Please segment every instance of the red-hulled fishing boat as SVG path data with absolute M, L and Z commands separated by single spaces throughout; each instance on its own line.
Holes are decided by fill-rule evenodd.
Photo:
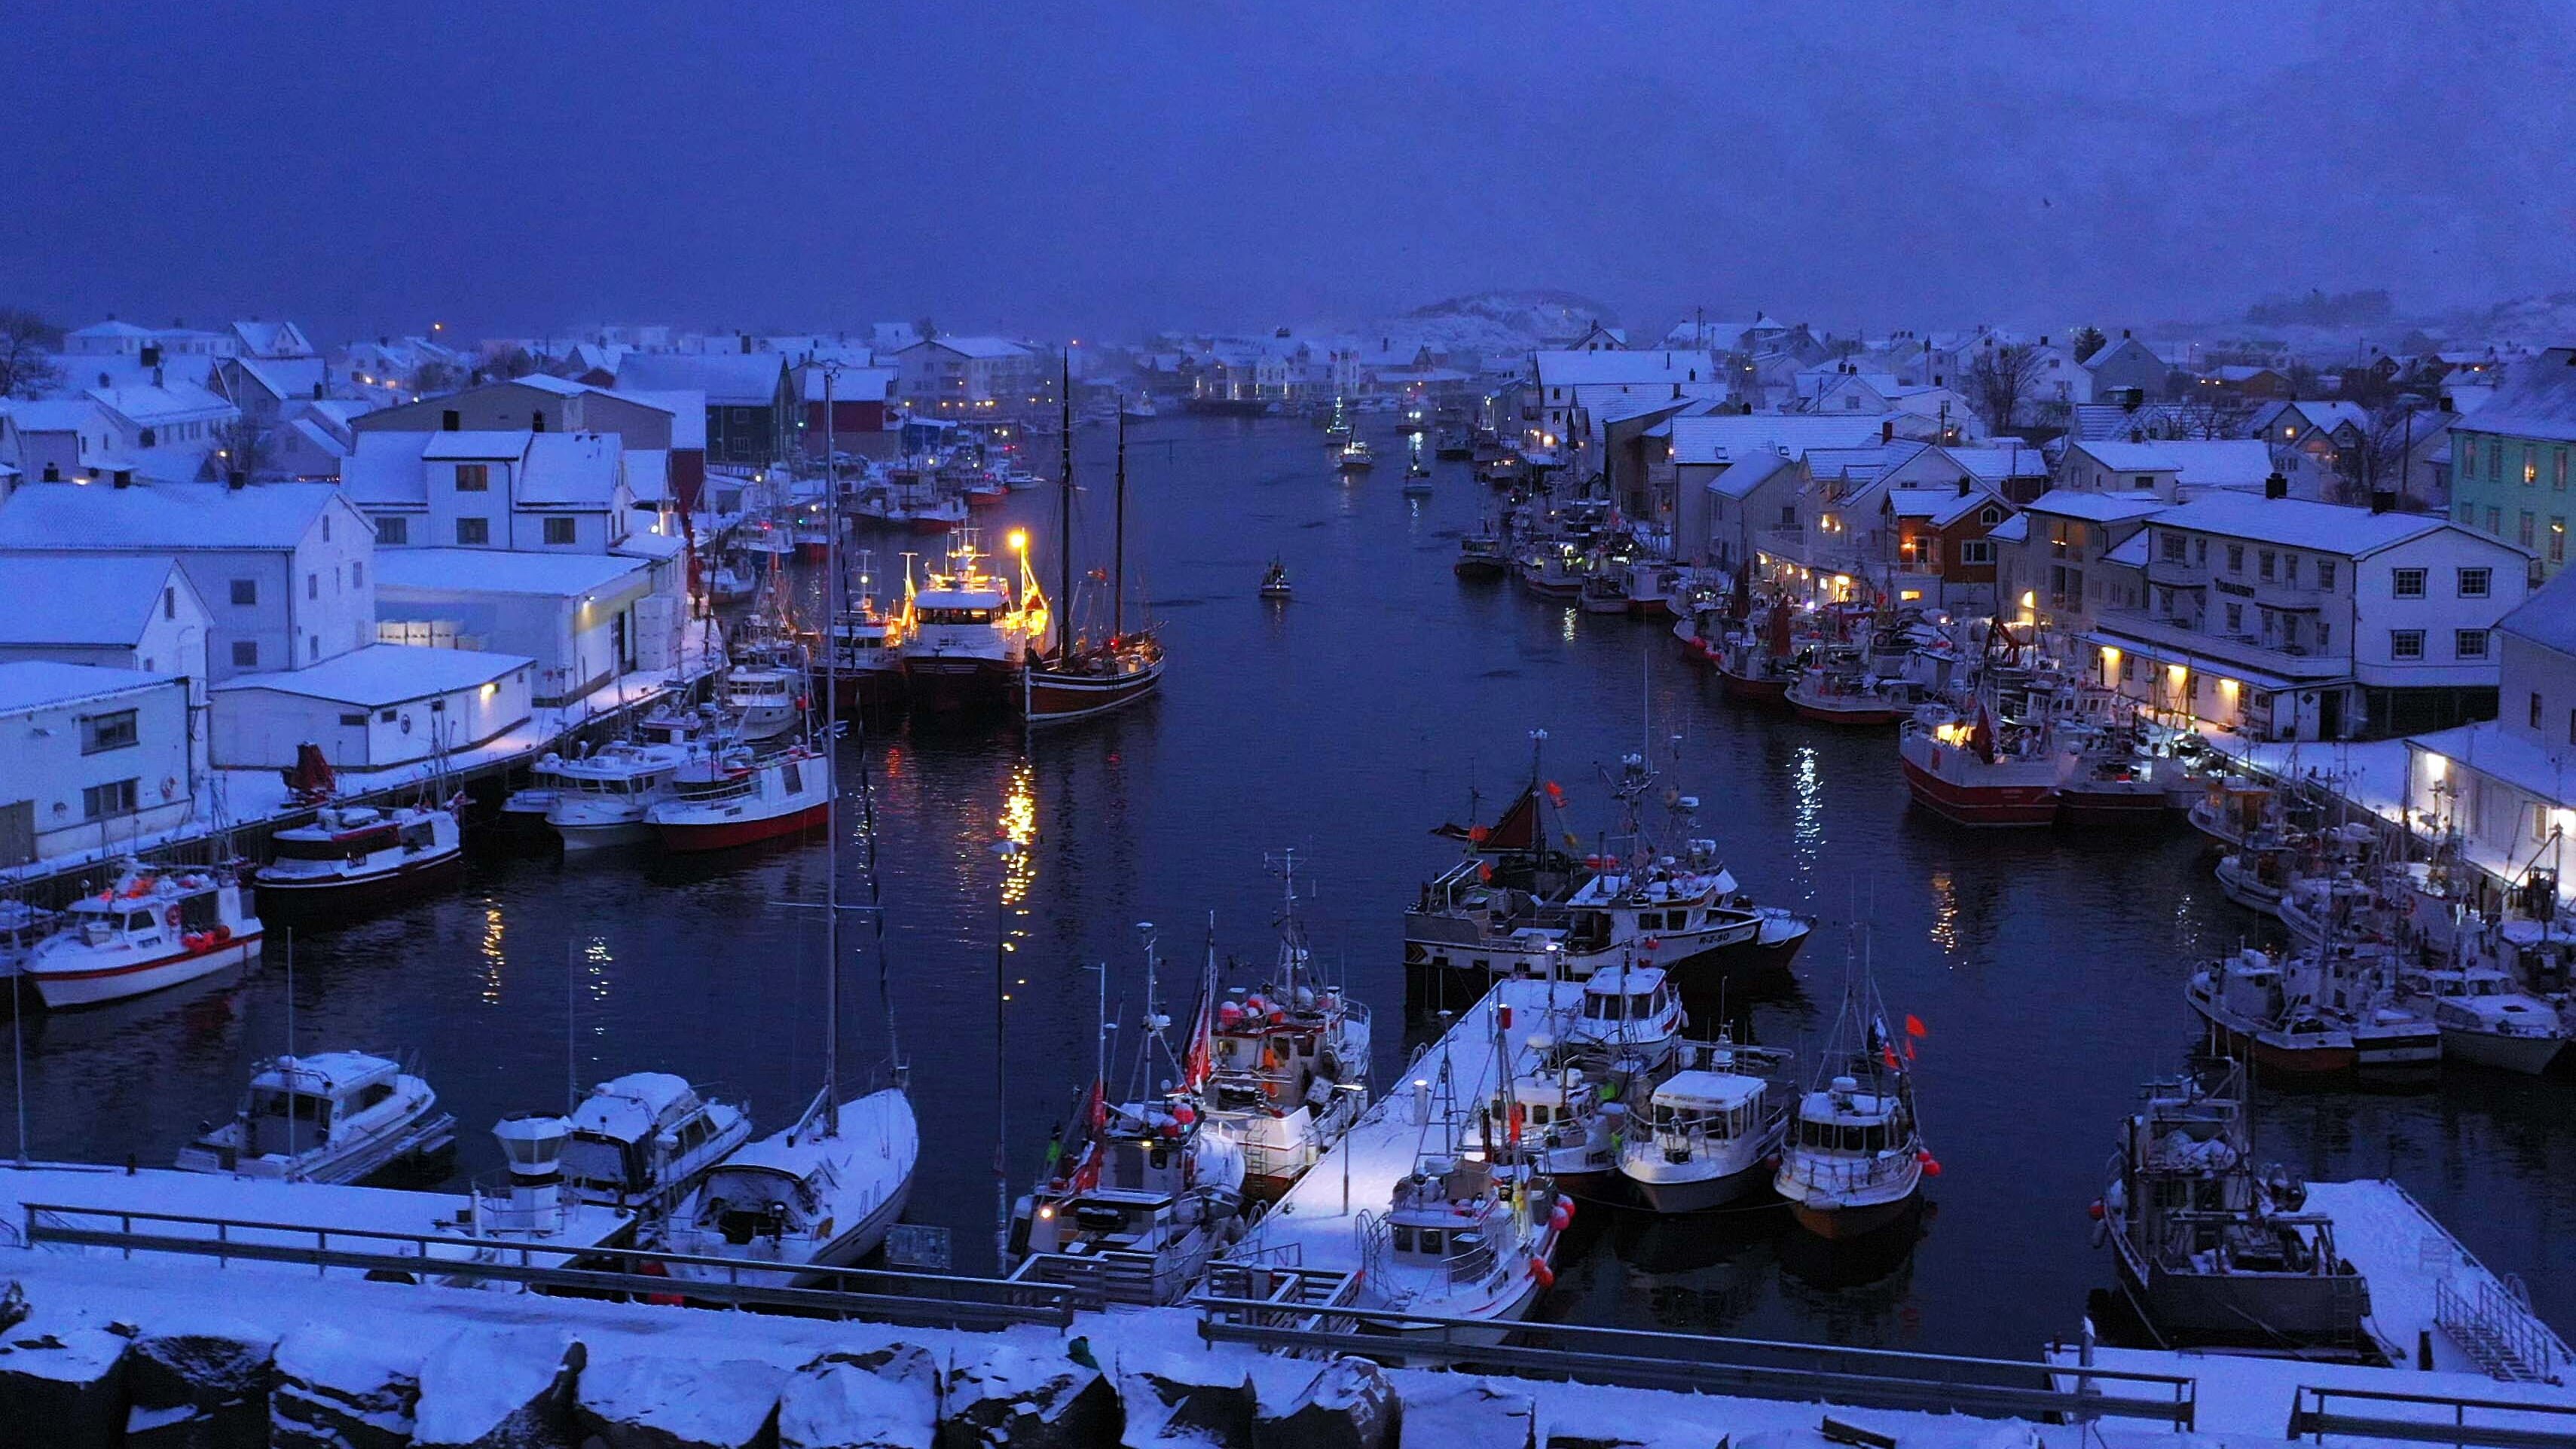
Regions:
M 1107 636 L 1086 643 L 1075 632 L 1072 603 L 1072 467 L 1069 417 L 1063 434 L 1059 542 L 1063 578 L 1054 619 L 1057 641 L 1053 655 L 1042 659 L 1032 658 L 1022 673 L 1022 710 L 1030 727 L 1072 722 L 1111 712 L 1149 696 L 1158 688 L 1166 662 L 1164 647 L 1150 627 L 1130 634 L 1123 623 L 1123 575 L 1126 480 L 1123 413 L 1118 421 L 1113 567 L 1106 579 L 1111 593 L 1111 620 Z
M 1717 653 L 1714 661 L 1723 691 L 1729 698 L 1749 703 L 1782 704 L 1797 672 L 1790 662 L 1793 618 L 1785 599 L 1773 602 L 1759 640 L 1743 633 Z
M 801 744 L 763 757 L 739 747 L 698 756 L 674 776 L 672 796 L 651 806 L 646 817 L 666 849 L 683 852 L 722 850 L 792 834 L 827 821 L 832 795 L 832 772 L 829 757 Z
M 2049 826 L 2056 819 L 2059 761 L 2047 750 L 2044 734 L 2001 732 L 1982 699 L 1974 721 L 1916 718 L 1906 723 L 1900 742 L 1900 759 L 1913 800 L 1956 824 L 1979 827 Z

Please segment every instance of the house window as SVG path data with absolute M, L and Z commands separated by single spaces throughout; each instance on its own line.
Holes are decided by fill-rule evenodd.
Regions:
M 2548 542 L 2548 561 L 2554 564 L 2565 563 L 2567 527 L 2564 518 L 2553 516 L 2550 521 L 2550 530 Z
M 2539 730 L 2542 724 L 2543 708 L 2542 695 L 2534 690 L 2528 697 L 2528 726 L 2535 731 Z
M 1996 545 L 1991 539 L 1970 539 L 1961 542 L 1959 552 L 1960 563 L 1964 566 L 1990 566 L 1996 562 Z
M 544 542 L 548 545 L 570 545 L 576 542 L 576 520 L 566 517 L 549 517 L 544 520 Z
M 2494 536 L 2502 537 L 2501 508 L 2490 506 L 2485 509 L 2485 531 Z
M 2499 440 L 2490 439 L 2487 444 L 2487 454 L 2486 463 L 2488 476 L 2493 479 L 2501 479 L 2503 475 L 2501 444 Z
M 162 598 L 162 617 L 166 620 L 175 620 L 175 587 L 165 587 Z
M 489 465 L 482 463 L 457 464 L 456 471 L 456 492 L 484 492 L 489 490 Z
M 84 717 L 80 720 L 82 735 L 82 753 L 86 755 L 132 747 L 138 743 L 137 711 L 129 709 L 106 714 Z
M 321 519 L 321 537 L 323 542 L 328 543 L 331 538 L 331 518 L 326 512 Z
M 2237 544 L 2229 544 L 2226 551 L 2228 573 L 2241 575 L 2244 570 L 2244 546 Z
M 130 814 L 136 810 L 138 781 L 133 778 L 86 787 L 83 792 L 83 812 L 85 820 L 97 820 L 117 815 Z
M 365 566 L 363 562 L 354 562 L 350 563 L 350 586 L 353 591 L 364 587 L 365 578 L 364 571 Z
M 2197 566 L 2206 567 L 2208 563 L 2209 546 L 2207 538 L 2202 538 L 2195 541 L 2195 562 Z
M 366 712 L 357 712 L 343 713 L 339 715 L 339 722 L 342 726 L 353 727 L 363 727 L 369 722 Z
M 377 519 L 378 541 L 383 544 L 400 546 L 408 544 L 408 518 L 396 516 L 386 516 Z
M 2231 634 L 2241 633 L 2242 627 L 2242 605 L 2232 602 L 2225 604 L 2226 630 Z
M 318 600 L 318 572 L 308 572 L 308 600 Z
M 2489 636 L 2484 629 L 2462 629 L 2455 631 L 2454 654 L 2456 659 L 2464 661 L 2480 661 L 2488 658 Z
M 2002 514 L 1999 508 L 1989 507 L 1982 510 L 1980 514 L 1980 523 L 1985 526 L 1990 527 L 1997 525 L 2002 521 Z
M 2399 660 L 2421 660 L 2424 655 L 2425 634 L 2420 630 L 2393 630 L 2390 636 L 2390 646 L 2391 658 Z
M 456 519 L 456 531 L 457 543 L 461 546 L 483 546 L 489 543 L 489 520 L 478 517 Z
M 156 445 L 156 430 L 150 427 L 144 427 L 139 430 L 138 440 L 140 447 L 149 448 Z
M 308 647 L 308 663 L 318 662 L 319 635 L 307 635 Z
M 247 640 L 237 640 L 232 642 L 230 652 L 233 665 L 239 668 L 256 668 L 258 664 L 258 649 L 255 641 Z
M 2316 588 L 2326 593 L 2335 590 L 2337 579 L 2337 565 L 2332 561 L 2321 559 L 2315 565 Z
M 2534 513 L 2528 510 L 2522 510 L 2519 516 L 2518 541 L 2523 548 L 2530 549 L 2535 545 L 2536 519 Z
M 2457 591 L 2460 598 L 2485 598 L 2490 596 L 2491 586 L 2491 569 L 2483 567 L 2471 568 L 2462 568 L 2457 571 Z
M 2564 491 L 2568 481 L 2568 450 L 2564 447 L 2553 448 L 2553 489 Z
M 2398 598 L 2424 598 L 2426 591 L 2426 570 L 2421 568 L 2401 568 L 2392 570 L 2391 576 L 2392 596 Z
M 2321 654 L 2329 649 L 2331 641 L 2331 625 L 2321 620 L 2315 625 L 2316 647 Z
M 2522 462 L 2523 482 L 2526 487 L 2536 484 L 2538 473 L 2536 445 L 2527 443 L 2522 448 Z
M 2476 452 L 2474 439 L 2462 438 L 2457 449 L 2457 469 L 2461 479 L 2467 480 L 2475 477 L 2475 456 Z
M 2168 532 L 2161 535 L 2161 549 L 2163 557 L 2168 561 L 2179 564 L 2186 561 L 2186 540 L 2182 534 Z
M 2259 577 L 2266 581 L 2273 580 L 2276 576 L 2276 554 L 2270 550 L 2260 550 L 2258 554 L 2258 569 Z
M 229 584 L 230 601 L 233 605 L 243 607 L 255 607 L 258 602 L 257 582 L 253 579 L 233 579 Z

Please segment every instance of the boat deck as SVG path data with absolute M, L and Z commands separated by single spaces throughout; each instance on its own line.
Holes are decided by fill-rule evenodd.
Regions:
M 2338 1250 L 2362 1272 L 2370 1286 L 2371 1326 L 2395 1356 L 2416 1363 L 2429 1342 L 2433 1370 L 2502 1378 L 2566 1376 L 2576 1372 L 2576 1353 L 2399 1184 L 2385 1179 L 2309 1183 L 2306 1209 L 2332 1218 Z
M 1534 1069 L 1538 1059 L 1528 1042 L 1533 1035 L 1558 1032 L 1582 1002 L 1582 984 L 1511 979 L 1500 982 L 1398 1076 L 1356 1124 L 1316 1162 L 1226 1256 L 1228 1262 L 1341 1273 L 1355 1272 L 1362 1266 L 1357 1221 L 1361 1212 L 1382 1216 L 1389 1210 L 1396 1183 L 1413 1171 L 1421 1153 L 1445 1150 L 1454 1120 L 1458 1146 L 1469 1146 L 1473 1106 L 1496 1087 L 1495 1008 L 1509 1007 L 1503 1079 Z M 1429 1121 L 1418 1104 L 1427 1096 Z

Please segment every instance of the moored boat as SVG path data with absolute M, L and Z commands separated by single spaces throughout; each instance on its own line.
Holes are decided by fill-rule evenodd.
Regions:
M 930 571 L 924 583 L 908 579 L 902 671 L 916 706 L 941 713 L 1020 704 L 1020 673 L 1033 646 L 1045 639 L 1051 613 L 1029 574 L 1024 545 L 1019 553 L 1019 586 L 986 568 L 973 529 L 962 530 L 943 568 Z M 1026 539 L 1015 531 L 1013 539 L 1023 545 Z
M 2028 735 L 2000 730 L 1981 704 L 1976 721 L 1924 718 L 1921 712 L 1905 723 L 1898 745 L 1901 765 L 1912 800 L 1955 824 L 1979 827 L 2032 827 L 2052 824 L 2058 815 L 2059 762 L 2037 749 L 2037 741 Z
M 795 834 L 824 822 L 831 804 L 833 771 L 828 755 L 806 746 L 796 745 L 761 756 L 744 747 L 730 747 L 700 754 L 672 773 L 670 793 L 647 808 L 645 819 L 665 849 L 681 853 L 728 849 Z
M 49 1009 L 101 1004 L 183 984 L 256 959 L 262 950 L 263 925 L 236 879 L 224 870 L 160 872 L 129 864 L 107 890 L 75 900 L 60 913 L 58 931 L 35 944 L 18 969 Z
M 434 1158 L 454 1145 L 454 1117 L 439 1110 L 437 1096 L 421 1077 L 404 1072 L 394 1060 L 356 1050 L 281 1057 L 259 1064 L 234 1118 L 201 1134 L 179 1153 L 176 1165 L 183 1170 L 290 1181 L 353 1184 L 397 1166 Z
M 1924 1177 L 1939 1171 L 1920 1134 L 1910 1067 L 1912 1020 L 1903 1058 L 1873 986 L 1865 975 L 1847 985 L 1844 1002 L 1818 1065 L 1818 1079 L 1792 1109 L 1774 1185 L 1800 1228 L 1827 1241 L 1845 1242 L 1869 1236 L 1910 1219 L 1919 1204 Z
M 589 755 L 572 758 L 549 756 L 539 762 L 554 781 L 554 794 L 543 817 L 569 851 L 639 844 L 653 837 L 646 813 L 670 792 L 674 775 L 692 756 L 691 748 L 678 744 L 613 741 Z
M 743 1107 L 703 1097 L 686 1079 L 671 1073 L 633 1072 L 597 1084 L 574 1107 L 560 1161 L 562 1174 L 580 1201 L 658 1215 L 677 1203 L 705 1173 L 748 1140 L 753 1124 Z
M 1683 1067 L 1654 1086 L 1641 1120 L 1631 1125 L 1620 1150 L 1619 1171 L 1652 1211 L 1680 1215 L 1723 1207 L 1769 1187 L 1788 1125 L 1788 1093 L 1777 1080 L 1787 1064 L 1787 1053 L 1737 1044 L 1723 1035 L 1714 1043 L 1695 1043 L 1685 1050 Z
M 2315 1001 L 2312 980 L 2292 981 L 2281 963 L 2264 951 L 2248 948 L 2196 970 L 2186 984 L 2186 1001 L 2203 1022 L 2212 1041 L 2233 1055 L 2247 1056 L 2267 1071 L 2297 1076 L 2318 1077 L 2350 1073 L 2360 1065 L 2351 1032 L 2329 1018 Z
M 913 1107 L 901 1090 L 887 1087 L 833 1106 L 825 1093 L 787 1130 L 749 1142 L 716 1166 L 681 1200 L 665 1230 L 664 1245 L 674 1252 L 732 1260 L 745 1266 L 674 1263 L 671 1277 L 785 1286 L 829 1284 L 832 1269 L 849 1267 L 881 1244 L 909 1200 L 920 1143 Z
M 454 807 L 399 807 L 387 810 L 358 806 L 325 806 L 312 824 L 280 830 L 271 835 L 274 858 L 252 875 L 259 906 L 266 920 L 317 919 L 376 906 L 460 876 L 463 866 L 460 825 Z
M 2506 973 L 2492 967 L 2402 969 L 2399 980 L 2411 1003 L 2426 1008 L 2440 1034 L 2444 1058 L 2529 1075 L 2543 1074 L 2565 1052 L 2570 1032 L 2550 1003 L 2524 990 Z

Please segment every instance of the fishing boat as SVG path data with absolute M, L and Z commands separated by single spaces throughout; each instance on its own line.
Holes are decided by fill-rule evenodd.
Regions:
M 373 907 L 456 878 L 462 873 L 461 831 L 455 806 L 376 808 L 360 806 L 325 806 L 311 824 L 279 830 L 271 836 L 274 858 L 252 875 L 262 915 L 269 920 L 313 919 Z
M 1628 1110 L 1624 1101 L 1607 1100 L 1603 1083 L 1577 1065 L 1552 1059 L 1557 1043 L 1542 1033 L 1529 1043 L 1543 1058 L 1538 1065 L 1503 1084 L 1476 1116 L 1476 1135 L 1482 1139 L 1485 1160 L 1502 1170 L 1539 1176 L 1571 1196 L 1598 1199 L 1618 1180 L 1617 1159 Z
M 728 670 L 718 696 L 722 705 L 733 717 L 732 732 L 738 739 L 755 742 L 777 738 L 795 729 L 803 717 L 805 701 L 804 670 L 794 663 L 743 663 Z
M 1282 1193 L 1358 1120 L 1368 1103 L 1372 1020 L 1369 1010 L 1316 972 L 1297 911 L 1294 852 L 1282 855 L 1283 908 L 1277 923 L 1279 943 L 1272 971 L 1250 988 L 1237 988 L 1216 1006 L 1209 1042 L 1211 1069 L 1204 1095 L 1208 1119 L 1244 1148 L 1248 1190 L 1265 1199 Z
M 1120 414 L 1123 421 L 1147 421 L 1158 417 L 1158 409 L 1150 393 L 1139 390 L 1131 393 L 1122 393 L 1120 399 Z
M 930 494 L 895 500 L 886 513 L 886 520 L 915 534 L 926 536 L 944 534 L 963 527 L 969 518 L 969 509 L 965 498 L 955 494 Z
M 2232 1055 L 2246 1055 L 2266 1071 L 2312 1077 L 2351 1073 L 2360 1061 L 2351 1032 L 2329 1018 L 2316 1001 L 2313 978 L 2292 981 L 2281 962 L 2260 949 L 2246 948 L 2193 972 L 2185 987 L 2186 1002 L 2202 1020 L 2211 1040 Z
M 2057 788 L 2061 773 L 2060 762 L 2045 750 L 2045 731 L 1999 725 L 1982 699 L 1972 723 L 1936 706 L 1925 706 L 1904 724 L 1899 742 L 1899 757 L 1912 800 L 1955 824 L 1976 827 L 2032 827 L 2053 824 L 2058 812 Z
M 1626 615 L 1629 611 L 1625 580 L 1616 573 L 1596 569 L 1583 575 L 1579 585 L 1578 601 L 1580 612 L 1590 614 Z
M 1620 1150 L 1619 1172 L 1653 1212 L 1681 1215 L 1726 1206 L 1769 1187 L 1787 1130 L 1789 1094 L 1777 1082 L 1789 1062 L 1788 1053 L 1737 1043 L 1722 1034 L 1718 1041 L 1686 1047 L 1682 1067 L 1654 1086 L 1641 1120 L 1629 1128 Z
M 2161 827 L 2171 818 L 2173 781 L 2185 772 L 2178 761 L 2156 758 L 2146 750 L 2132 726 L 2106 729 L 2065 729 L 2056 740 L 2061 768 L 2057 789 L 2059 819 L 2072 825 Z
M 264 930 L 235 878 L 224 870 L 163 872 L 128 863 L 109 889 L 77 899 L 60 913 L 58 930 L 33 946 L 19 969 L 49 1009 L 90 1006 L 180 985 L 258 958 Z
M 1578 554 L 1571 544 L 1557 540 L 1543 543 L 1517 562 L 1517 570 L 1523 589 L 1534 596 L 1552 601 L 1579 602 L 1583 596 L 1585 577 Z
M 810 746 L 798 744 L 763 755 L 744 745 L 699 753 L 671 775 L 669 792 L 648 807 L 645 818 L 665 850 L 687 853 L 729 849 L 796 834 L 825 822 L 831 805 L 833 772 L 830 757 Z
M 2563 1054 L 2570 1034 L 2558 1011 L 2547 1001 L 2522 989 L 2510 974 L 2489 966 L 2402 968 L 2398 981 L 2412 1002 L 2427 1008 L 2440 1035 L 2444 1058 L 2534 1076 L 2544 1073 Z
M 1131 632 L 1124 625 L 1124 573 L 1126 504 L 1125 421 L 1118 420 L 1112 568 L 1107 579 L 1112 598 L 1108 633 L 1087 641 L 1074 631 L 1070 574 L 1072 539 L 1068 525 L 1058 543 L 1064 551 L 1064 607 L 1056 612 L 1057 646 L 1052 656 L 1031 659 L 1022 671 L 1022 714 L 1031 728 L 1089 719 L 1138 702 L 1157 690 L 1166 666 L 1165 647 L 1151 626 Z M 1069 523 L 1073 501 L 1071 452 L 1068 445 L 1063 460 L 1065 485 L 1061 506 Z
M 395 1167 L 428 1161 L 453 1148 L 455 1118 L 439 1110 L 437 1095 L 421 1077 L 404 1072 L 394 1060 L 356 1050 L 295 1056 L 288 1054 L 259 1064 L 233 1120 L 204 1131 L 178 1154 L 176 1166 L 183 1170 L 277 1180 L 354 1184 Z
M 1864 656 L 1835 650 L 1823 660 L 1803 670 L 1782 694 L 1788 706 L 1803 719 L 1846 727 L 1882 727 L 1901 723 L 1915 708 L 1915 692 L 1904 680 L 1874 673 Z
M 650 808 L 670 793 L 676 773 L 694 756 L 692 748 L 678 744 L 612 741 L 589 755 L 570 758 L 550 755 L 538 762 L 554 782 L 554 796 L 543 817 L 568 852 L 636 844 L 650 840 L 654 833 L 646 818 Z
M 881 609 L 872 595 L 862 592 L 848 599 L 825 635 L 823 658 L 817 661 L 814 673 L 829 675 L 841 709 L 862 710 L 888 704 L 900 693 L 902 682 L 903 621 L 900 616 Z
M 1007 500 L 1009 488 L 1002 479 L 988 472 L 974 477 L 964 487 L 960 496 L 966 507 L 973 509 L 997 507 Z
M 1443 460 L 1471 460 L 1474 455 L 1474 446 L 1466 430 L 1453 427 L 1444 427 L 1435 431 L 1434 456 Z
M 656 1217 L 675 1205 L 704 1174 L 746 1142 L 753 1128 L 743 1107 L 703 1097 L 684 1077 L 662 1072 L 634 1072 L 596 1084 L 574 1107 L 560 1161 L 563 1174 L 578 1200 Z
M 2370 1297 L 2366 1281 L 2337 1248 L 2332 1217 L 2305 1211 L 2305 1186 L 2280 1169 L 2256 1173 L 2241 1065 L 2237 1065 L 2215 1092 L 2190 1077 L 2152 1083 L 2143 1090 L 2141 1108 L 2120 1123 L 2110 1181 L 2094 1207 L 2097 1243 L 2110 1242 L 2123 1287 L 2163 1343 L 2177 1347 L 2242 1345 L 2272 1351 L 2318 1346 L 2353 1348 L 2367 1343 Z
M 1395 1183 L 1385 1215 L 1362 1218 L 1361 1270 L 1354 1302 L 1367 1331 L 1479 1346 L 1498 1346 L 1554 1280 L 1552 1262 L 1562 1233 L 1572 1222 L 1575 1205 L 1544 1178 L 1509 1169 L 1498 1171 L 1483 1160 L 1446 1152 L 1419 1154 L 1412 1171 Z M 1491 1324 L 1472 1328 L 1409 1321 L 1406 1315 Z
M 2259 837 L 2220 859 L 2214 873 L 2224 895 L 2239 906 L 2267 915 L 2280 916 L 2283 899 L 2298 879 L 2293 866 L 2295 851 L 2291 844 L 2274 837 L 2267 841 Z
M 1021 673 L 1031 649 L 1046 639 L 1051 613 L 1028 568 L 1025 534 L 1015 531 L 1010 536 L 1017 554 L 1018 584 L 987 569 L 974 528 L 960 530 L 943 567 L 928 571 L 925 583 L 906 578 L 905 643 L 900 667 L 915 706 L 944 714 L 1021 703 Z
M 1106 972 L 1102 972 L 1102 1004 L 1095 1075 L 1075 1113 L 1079 1135 L 1070 1153 L 1051 1143 L 1044 1178 L 1015 1204 L 1004 1258 L 1012 1279 L 1095 1288 L 1107 1300 L 1155 1307 L 1176 1303 L 1195 1288 L 1215 1253 L 1241 1236 L 1246 1152 L 1238 1140 L 1203 1113 L 1200 1095 L 1212 1072 L 1214 962 L 1201 982 L 1200 1002 L 1187 1049 L 1174 1053 L 1163 1033 L 1170 1020 L 1155 1013 L 1153 940 L 1148 926 L 1146 1003 L 1131 1095 L 1113 1102 L 1108 1087 Z M 1165 1084 L 1160 1092 L 1141 1089 L 1149 1079 Z
M 2276 788 L 2237 777 L 2221 777 L 2209 779 L 2202 798 L 2191 805 L 2187 817 L 2194 828 L 2225 849 L 2240 850 L 2259 836 L 2278 832 L 2281 804 Z
M 1768 609 L 1759 632 L 1744 627 L 1716 654 L 1715 663 L 1722 692 L 1730 699 L 1744 703 L 1770 705 L 1785 704 L 1787 690 L 1800 672 L 1792 657 L 1794 617 L 1785 601 L 1775 601 Z M 1739 589 L 1738 600 L 1746 596 Z
M 1843 1006 L 1825 1047 L 1814 1086 L 1799 1098 L 1789 1124 L 1774 1185 L 1801 1229 L 1828 1241 L 1846 1243 L 1909 1220 L 1919 1202 L 1924 1177 L 1939 1170 L 1920 1134 L 1910 1070 L 1888 1026 L 1874 986 L 1864 974 L 1847 987 Z
M 1374 456 L 1367 442 L 1355 435 L 1348 438 L 1336 451 L 1335 460 L 1338 471 L 1345 475 L 1368 471 L 1375 467 Z
M 1686 1022 L 1683 1006 L 1664 969 L 1625 961 L 1587 977 L 1577 1013 L 1564 1024 L 1555 1048 L 1567 1059 L 1588 1065 L 1597 1076 L 1620 1079 L 1622 1085 L 1638 1085 L 1665 1070 L 1675 1055 Z
M 1453 572 L 1461 578 L 1477 580 L 1497 579 L 1509 574 L 1511 562 L 1505 542 L 1489 526 L 1475 533 L 1460 537 L 1458 557 L 1453 564 Z
M 718 564 L 706 577 L 706 594 L 711 603 L 719 606 L 736 604 L 751 599 L 758 589 L 756 576 L 741 569 L 729 560 Z
M 1293 584 L 1283 562 L 1275 557 L 1267 567 L 1259 588 L 1260 597 L 1269 600 L 1283 602 L 1293 597 Z
M 827 555 L 831 545 L 829 526 L 818 520 L 801 516 L 792 526 L 791 531 L 796 557 L 803 562 L 821 562 Z

